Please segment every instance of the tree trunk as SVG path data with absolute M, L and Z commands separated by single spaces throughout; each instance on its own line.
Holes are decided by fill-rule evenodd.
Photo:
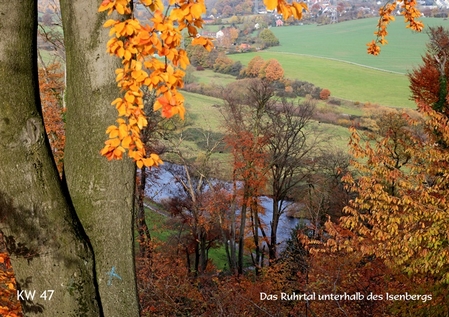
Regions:
M 139 181 L 136 187 L 137 189 L 137 206 L 136 225 L 138 233 L 139 247 L 141 257 L 150 257 L 150 249 L 149 242 L 151 241 L 151 237 L 150 233 L 145 217 L 145 207 L 144 200 L 145 196 L 146 178 L 147 169 L 144 165 L 140 170 Z
M 98 13 L 99 0 L 61 0 L 61 8 L 67 56 L 67 95 L 65 171 L 70 194 L 77 213 L 92 244 L 95 256 L 95 271 L 102 305 L 105 316 L 139 316 L 134 258 L 133 212 L 135 181 L 135 166 L 130 159 L 109 162 L 99 153 L 106 139 L 105 129 L 114 123 L 117 117 L 117 110 L 109 104 L 118 96 L 114 70 L 121 64 L 115 57 L 107 55 L 105 44 L 108 40 L 108 30 L 102 27 L 108 16 Z
M 256 198 L 252 196 L 251 201 L 251 208 L 250 206 L 251 211 L 253 238 L 254 243 L 255 247 L 255 259 L 253 259 L 253 263 L 255 268 L 256 275 L 259 275 L 261 266 L 260 262 L 261 256 L 259 241 L 259 221 L 257 205 Z
M 268 244 L 269 254 L 269 259 L 274 261 L 277 257 L 277 232 L 279 221 L 280 216 L 281 214 L 279 210 L 279 198 L 278 200 L 276 196 L 274 197 L 273 198 L 273 210 L 271 224 L 271 232 L 270 243 Z
M 1 21 L 0 26 L 0 211 L 1 231 L 7 242 L 7 247 L 20 289 L 27 292 L 30 296 L 20 293 L 25 316 L 99 316 L 100 309 L 97 303 L 93 275 L 93 259 L 91 251 L 85 240 L 85 235 L 75 217 L 71 205 L 65 198 L 66 193 L 60 181 L 43 125 L 39 97 L 36 44 L 37 18 L 37 1 L 1 1 L 0 6 Z
M 208 259 L 207 237 L 206 233 L 204 229 L 200 230 L 202 231 L 200 235 L 200 273 L 204 273 L 206 271 Z
M 244 191 L 243 204 L 241 208 L 240 215 L 240 228 L 238 242 L 238 249 L 237 270 L 239 275 L 243 274 L 243 269 L 244 247 L 245 232 L 246 222 L 246 216 L 248 200 L 247 193 L 246 195 L 247 190 L 245 189 Z

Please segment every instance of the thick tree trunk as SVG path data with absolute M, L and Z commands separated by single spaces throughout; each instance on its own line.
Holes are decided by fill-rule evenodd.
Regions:
M 23 292 L 19 293 L 26 316 L 99 316 L 99 311 L 94 284 L 92 254 L 87 244 L 83 242 L 85 237 L 76 220 L 72 216 L 73 210 L 66 200 L 50 150 L 42 121 L 38 89 L 36 43 L 37 13 L 37 1 L 0 1 L 1 22 L 0 27 L 0 202 L 0 229 L 6 240 L 8 249 L 19 286 Z
M 109 104 L 118 96 L 114 70 L 121 64 L 117 59 L 107 54 L 105 44 L 108 40 L 108 30 L 102 26 L 108 17 L 97 12 L 100 0 L 61 0 L 61 7 L 67 56 L 67 107 L 65 169 L 68 185 L 73 204 L 94 249 L 96 274 L 104 316 L 138 316 L 139 312 L 138 306 L 134 260 L 133 212 L 135 181 L 135 165 L 128 159 L 110 162 L 99 154 L 106 138 L 105 130 L 108 126 L 114 124 L 117 117 L 117 110 Z

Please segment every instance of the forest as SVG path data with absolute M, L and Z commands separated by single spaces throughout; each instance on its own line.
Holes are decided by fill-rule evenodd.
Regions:
M 280 61 L 256 56 L 247 63 L 237 62 L 225 52 L 234 44 L 200 34 L 207 8 L 204 1 L 114 0 L 42 1 L 1 2 L 0 47 L 0 316 L 391 316 L 449 316 L 449 173 L 448 80 L 449 30 L 439 26 L 427 27 L 428 41 L 421 63 L 406 75 L 416 110 L 371 106 L 367 117 L 343 115 L 329 121 L 347 130 L 349 147 L 338 145 L 326 129 L 329 117 L 323 111 L 323 105 L 340 107 L 331 90 L 285 76 Z M 423 28 L 416 2 L 407 0 L 388 3 L 381 7 L 374 40 L 367 39 L 367 54 L 379 55 L 381 46 L 387 44 L 388 27 L 398 9 L 410 29 L 419 33 Z M 284 20 L 300 20 L 309 13 L 307 3 L 264 0 L 265 9 L 278 11 Z M 232 71 L 236 80 L 220 87 L 195 84 L 194 75 L 211 68 L 218 76 Z M 203 111 L 204 121 L 187 101 L 199 94 L 213 96 L 216 103 Z M 257 42 L 266 48 L 279 44 L 267 26 Z M 249 15 L 252 1 L 244 1 L 241 10 Z M 239 33 L 230 27 L 227 36 Z M 164 178 L 168 184 L 164 190 L 160 185 Z M 171 194 L 156 200 L 165 190 Z

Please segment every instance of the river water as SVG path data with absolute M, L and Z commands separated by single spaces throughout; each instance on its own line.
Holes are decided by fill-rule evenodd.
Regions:
M 182 174 L 182 167 L 167 163 L 150 171 L 150 177 L 147 178 L 146 191 L 145 195 L 149 198 L 158 203 L 159 203 L 166 199 L 179 195 L 182 191 L 182 186 L 178 183 L 170 170 L 174 170 Z M 284 214 L 282 214 L 279 221 L 277 236 L 278 243 L 281 245 L 290 238 L 292 228 L 293 229 L 301 222 L 307 225 L 310 222 L 307 220 L 289 217 Z M 260 199 L 262 205 L 265 209 L 265 214 L 260 215 L 261 220 L 265 224 L 267 229 L 265 231 L 267 235 L 271 235 L 270 228 L 270 223 L 273 211 L 272 204 L 273 204 L 272 199 L 266 196 L 262 196 Z

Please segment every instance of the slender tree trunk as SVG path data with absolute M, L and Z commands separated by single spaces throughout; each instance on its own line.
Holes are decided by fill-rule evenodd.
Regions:
M 136 220 L 137 229 L 139 237 L 139 242 L 140 256 L 145 256 L 145 257 L 149 256 L 149 243 L 151 239 L 150 233 L 145 217 L 145 207 L 144 202 L 146 182 L 146 175 L 147 169 L 144 165 L 141 169 L 139 177 L 139 182 L 137 185 L 137 200 L 138 202 Z
M 254 263 L 256 275 L 260 275 L 260 263 L 261 255 L 259 241 L 259 219 L 258 215 L 257 204 L 254 200 L 258 198 L 252 197 L 251 208 L 253 232 L 253 239 L 255 246 L 255 256 Z
M 135 165 L 128 159 L 109 162 L 99 154 L 106 138 L 105 129 L 116 121 L 117 110 L 109 105 L 118 95 L 118 89 L 115 83 L 115 70 L 120 62 L 114 57 L 107 55 L 105 44 L 108 40 L 108 31 L 102 26 L 108 17 L 97 12 L 100 1 L 94 0 L 61 0 L 61 8 L 67 56 L 67 97 L 65 169 L 70 194 L 77 213 L 92 244 L 95 256 L 95 271 L 103 309 L 105 316 L 139 316 L 134 259 L 133 214 L 135 182 Z
M 195 242 L 194 243 L 195 247 L 194 248 L 195 253 L 194 262 L 194 274 L 197 275 L 198 275 L 200 266 L 200 243 L 199 238 L 200 240 L 200 236 L 197 232 L 197 230 L 195 230 L 195 234 L 196 233 L 193 238 L 194 238 Z
M 248 198 L 246 194 L 244 196 L 243 200 L 244 202 L 241 208 L 240 215 L 240 229 L 238 243 L 238 260 L 237 264 L 238 274 L 243 274 L 243 266 L 244 248 L 244 244 L 245 232 L 246 222 L 247 204 Z M 246 189 L 245 188 L 245 193 L 246 193 Z
M 207 238 L 206 234 L 203 229 L 202 231 L 203 231 L 200 236 L 200 267 L 201 273 L 205 272 L 207 265 L 208 258 L 207 243 Z
M 234 197 L 231 206 L 231 221 L 230 228 L 231 226 L 230 234 L 230 238 L 228 241 L 224 241 L 229 244 L 230 254 L 230 262 L 229 260 L 230 269 L 233 274 L 235 273 L 236 265 L 236 206 L 235 199 Z
M 67 193 L 60 181 L 43 125 L 39 97 L 36 42 L 37 18 L 37 1 L 25 1 L 0 1 L 1 22 L 0 27 L 0 219 L 1 224 L 0 229 L 6 239 L 7 247 L 20 289 L 34 295 L 34 299 L 21 293 L 22 303 L 25 316 L 101 316 L 95 288 L 93 257 L 89 246 L 85 241 L 85 235 L 76 218 Z
M 279 221 L 280 216 L 279 205 L 279 200 L 274 197 L 273 198 L 273 209 L 271 225 L 271 233 L 270 242 L 268 246 L 269 250 L 269 259 L 271 260 L 275 260 L 277 256 L 277 232 Z
M 237 195 L 237 188 L 236 171 L 234 167 L 233 172 L 233 184 L 232 199 L 230 209 L 231 215 L 230 232 L 229 234 L 230 238 L 225 241 L 227 249 L 229 247 L 230 254 L 229 257 L 229 262 L 230 270 L 232 274 L 236 274 L 237 264 L 236 240 L 236 219 L 237 201 L 236 203 Z

